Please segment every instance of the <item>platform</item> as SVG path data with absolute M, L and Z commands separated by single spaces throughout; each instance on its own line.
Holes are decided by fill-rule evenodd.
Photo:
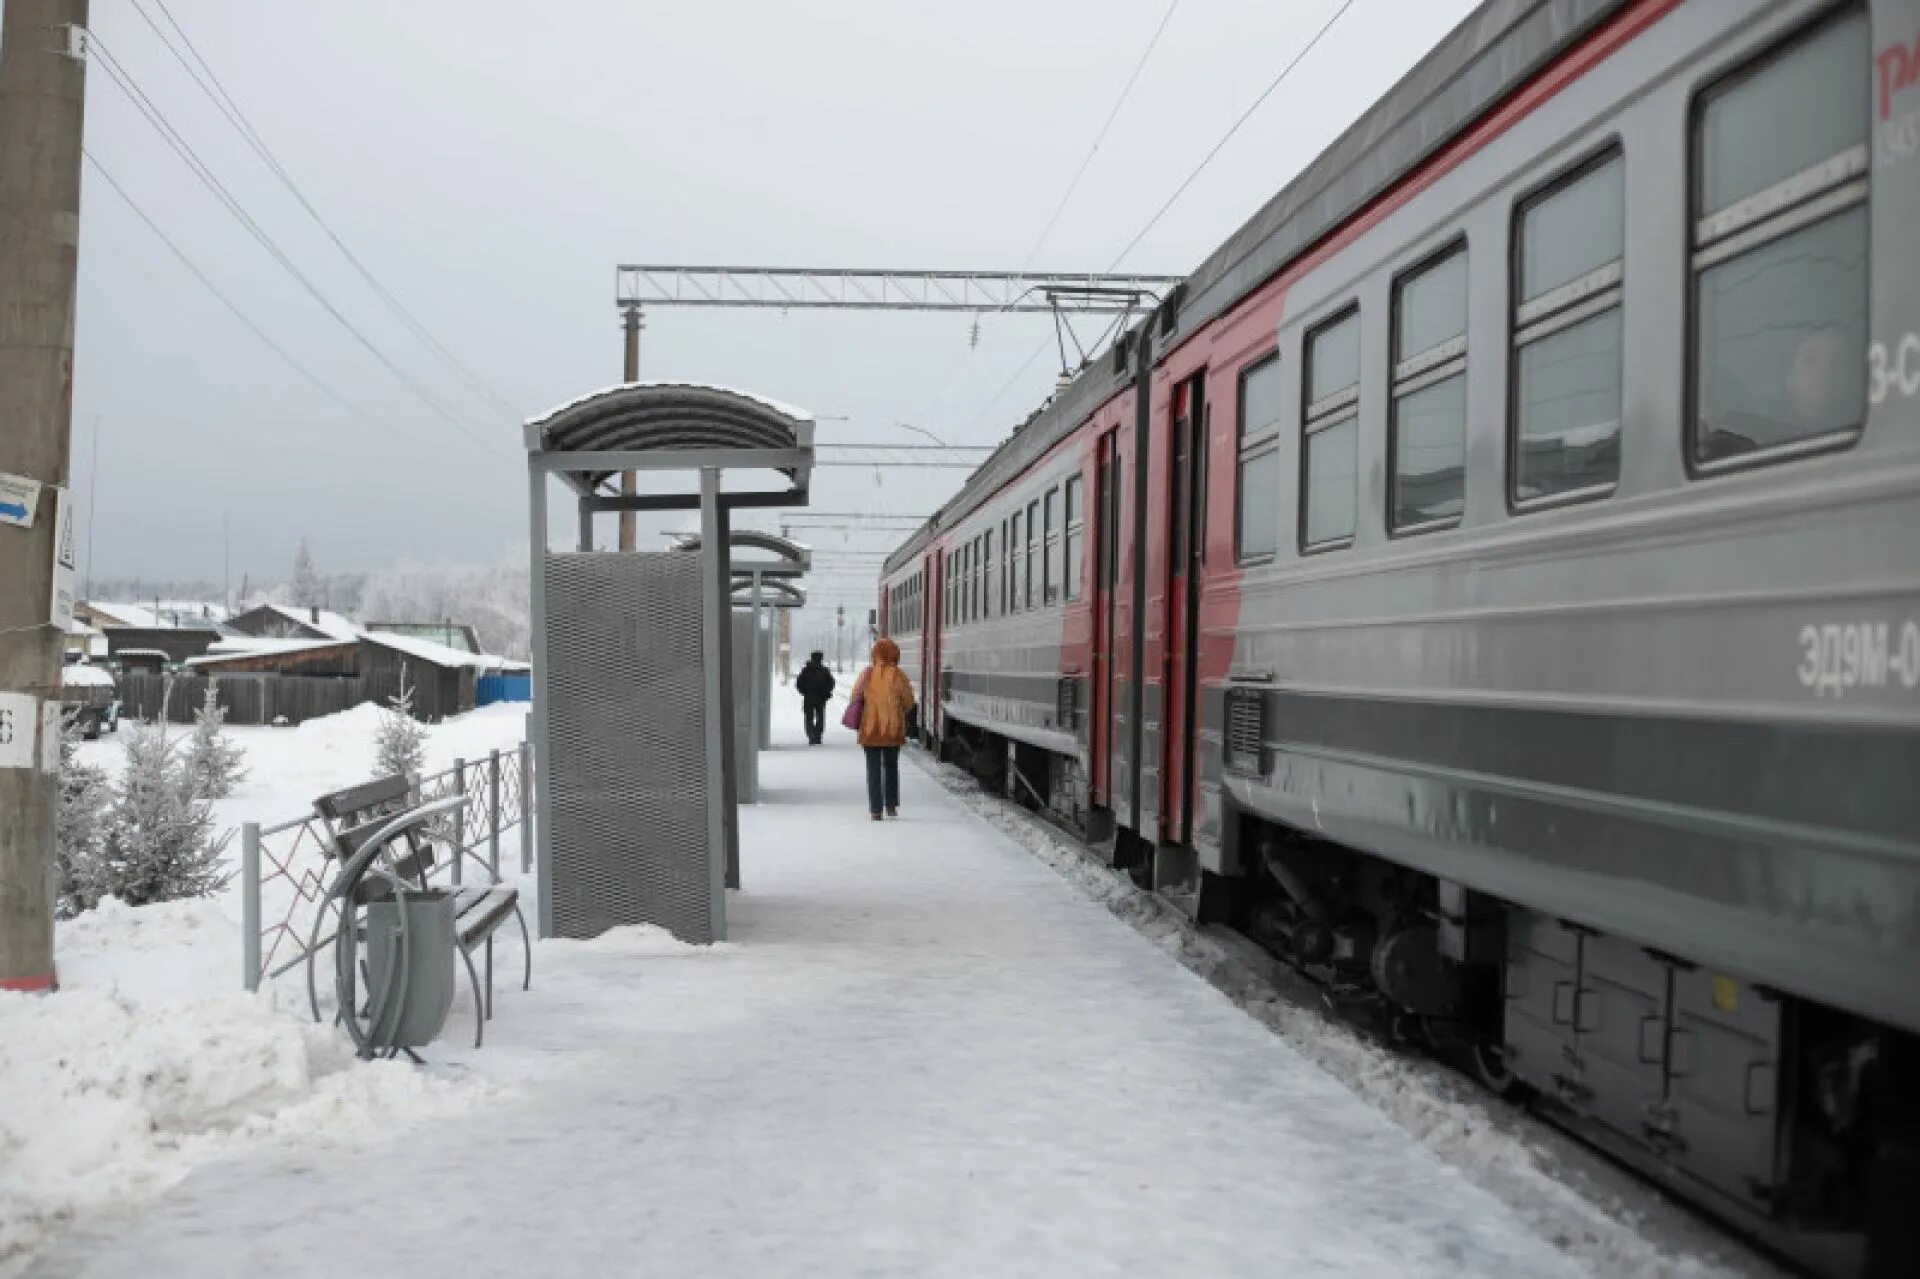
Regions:
M 439 1054 L 432 1075 L 488 1080 L 484 1124 L 461 1118 L 342 1148 L 270 1147 L 201 1169 L 137 1221 L 71 1238 L 40 1259 L 29 1275 L 145 1278 L 155 1274 L 618 1276 L 1576 1275 L 1578 1266 L 1380 1114 L 958 802 L 921 769 L 904 763 L 901 820 L 869 821 L 859 749 L 831 715 L 826 746 L 806 747 L 792 690 L 775 688 L 774 746 L 763 759 L 763 803 L 742 810 L 745 884 L 732 903 L 732 941 L 698 950 L 658 939 L 541 943 L 534 991 L 502 999 L 484 1051 Z

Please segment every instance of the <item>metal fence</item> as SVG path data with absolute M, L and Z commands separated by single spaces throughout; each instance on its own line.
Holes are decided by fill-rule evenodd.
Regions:
M 311 814 L 271 825 L 249 822 L 241 826 L 242 963 L 244 984 L 249 991 L 305 963 L 310 940 L 318 936 L 318 950 L 332 943 L 332 927 L 313 930 L 317 915 L 336 912 L 326 899 L 326 886 L 334 870 L 331 854 L 333 832 L 319 816 Z M 447 849 L 433 872 L 456 887 L 463 881 L 462 852 L 474 852 L 499 876 L 503 834 L 516 828 L 521 875 L 532 873 L 533 758 L 529 742 L 504 752 L 496 750 L 476 761 L 457 759 L 451 768 L 415 779 L 414 790 L 419 803 L 462 795 L 466 802 L 434 825 L 434 838 Z

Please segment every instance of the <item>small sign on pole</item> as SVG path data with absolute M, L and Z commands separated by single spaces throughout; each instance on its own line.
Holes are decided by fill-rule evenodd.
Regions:
M 0 769 L 33 769 L 36 763 L 35 744 L 39 718 L 37 700 L 30 694 L 14 692 L 0 692 Z
M 50 615 L 52 623 L 63 630 L 71 626 L 74 619 L 76 571 L 76 556 L 73 520 L 73 504 L 67 489 L 55 487 L 53 491 L 54 501 L 54 554 L 51 592 Z
M 29 477 L 0 472 L 0 524 L 9 524 L 21 527 L 31 527 L 35 516 L 41 486 L 40 482 Z

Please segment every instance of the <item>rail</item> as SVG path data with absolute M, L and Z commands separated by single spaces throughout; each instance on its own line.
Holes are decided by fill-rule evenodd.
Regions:
M 314 930 L 317 915 L 338 910 L 328 901 L 326 883 L 333 869 L 331 851 L 333 832 L 319 815 L 311 814 L 270 825 L 249 821 L 241 826 L 242 971 L 245 988 L 251 991 L 304 963 L 309 953 L 308 939 L 320 935 L 316 950 L 332 945 L 333 929 Z M 451 853 L 441 867 L 451 885 L 461 884 L 463 853 L 482 857 L 498 877 L 503 834 L 517 828 L 521 875 L 532 872 L 532 752 L 528 742 L 505 751 L 495 750 L 479 760 L 457 759 L 450 768 L 413 779 L 415 802 L 428 803 L 458 797 L 464 801 L 435 820 L 433 836 L 447 844 Z

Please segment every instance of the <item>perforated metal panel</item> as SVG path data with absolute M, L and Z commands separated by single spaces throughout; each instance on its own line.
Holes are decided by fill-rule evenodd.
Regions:
M 715 941 L 709 849 L 700 557 L 681 554 L 558 553 L 546 557 L 547 765 L 549 769 L 552 924 L 559 937 L 591 938 L 614 926 L 653 922 L 691 943 Z

